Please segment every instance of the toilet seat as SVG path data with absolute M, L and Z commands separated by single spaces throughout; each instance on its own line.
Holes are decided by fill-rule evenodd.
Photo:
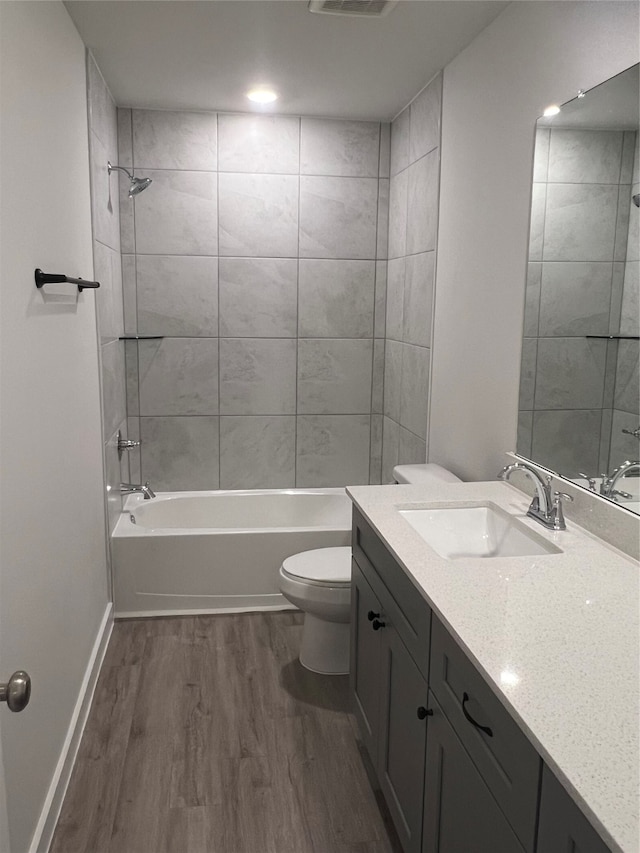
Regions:
M 347 546 L 316 549 L 299 553 L 285 559 L 281 570 L 284 575 L 288 576 L 293 580 L 319 586 L 336 587 L 349 586 L 351 581 L 351 548 Z

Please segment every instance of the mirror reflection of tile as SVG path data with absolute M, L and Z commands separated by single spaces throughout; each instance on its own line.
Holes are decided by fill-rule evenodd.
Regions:
M 638 111 L 640 66 L 636 66 L 564 106 L 556 117 L 538 121 L 535 144 L 530 243 L 526 293 L 517 452 L 573 480 L 582 473 L 597 478 L 603 473 L 610 475 L 627 460 L 636 461 L 640 455 L 637 429 L 640 424 L 639 329 L 640 211 L 632 199 L 640 190 Z M 632 470 L 619 487 L 636 500 L 618 496 L 618 502 L 631 508 L 639 500 L 640 480 L 637 470 Z M 624 107 L 615 115 L 610 106 L 615 101 Z

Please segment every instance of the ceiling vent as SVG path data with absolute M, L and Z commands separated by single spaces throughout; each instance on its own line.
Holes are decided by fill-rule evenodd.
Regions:
M 308 7 L 311 12 L 325 14 L 350 16 L 361 17 L 382 17 L 387 15 L 397 4 L 398 0 L 310 0 Z

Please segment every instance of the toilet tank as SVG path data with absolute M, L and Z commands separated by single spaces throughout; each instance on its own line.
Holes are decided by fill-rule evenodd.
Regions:
M 456 475 L 444 468 L 434 463 L 416 464 L 399 465 L 393 468 L 393 473 L 396 483 L 403 484 L 407 484 L 450 483 L 462 482 Z

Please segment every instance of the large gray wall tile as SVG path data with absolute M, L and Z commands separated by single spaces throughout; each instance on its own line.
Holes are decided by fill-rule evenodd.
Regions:
M 220 114 L 218 118 L 219 148 L 219 171 L 224 172 L 241 172 L 297 175 L 299 170 L 299 153 L 300 119 L 296 117 L 281 116 L 231 115 Z
M 516 452 L 521 455 L 531 459 L 532 455 L 533 414 L 533 411 L 519 411 L 518 416 L 517 437 Z
M 374 337 L 385 337 L 386 317 L 387 285 L 387 277 L 388 265 L 386 261 L 377 261 L 375 269 L 375 299 L 374 322 Z
M 621 334 L 637 335 L 640 327 L 640 263 L 637 261 L 628 261 L 625 266 L 621 311 L 620 325 L 619 330 Z
M 128 340 L 124 342 L 125 354 L 126 405 L 127 417 L 139 416 L 140 411 L 139 406 L 139 375 L 138 352 L 138 340 Z
M 624 132 L 622 157 L 619 182 L 622 184 L 629 184 L 633 182 L 634 166 L 634 156 L 636 145 L 637 132 L 629 131 Z
M 256 258 L 219 258 L 220 318 L 220 335 L 226 337 L 295 337 L 297 320 L 297 293 L 298 265 L 296 259 Z
M 548 128 L 536 128 L 535 139 L 534 158 L 533 177 L 533 181 L 546 183 L 548 179 L 548 168 L 549 156 L 550 136 L 551 130 Z
M 137 259 L 137 307 L 138 331 L 140 335 L 218 336 L 218 266 L 216 258 L 192 256 L 139 255 Z
M 408 107 L 401 112 L 391 124 L 390 170 L 390 175 L 393 177 L 405 169 L 409 164 L 410 136 L 410 108 Z
M 638 438 L 623 432 L 623 430 L 634 431 L 640 424 L 638 413 L 630 413 L 614 409 L 613 414 L 611 431 L 610 454 L 606 468 L 609 473 L 625 461 L 638 459 Z
M 94 239 L 115 250 L 120 252 L 120 213 L 118 172 L 109 175 L 107 165 L 109 158 L 106 148 L 94 132 L 89 131 L 91 192 L 93 233 Z
M 440 145 L 440 126 L 442 83 L 442 76 L 440 73 L 418 96 L 410 105 L 410 132 L 409 159 L 411 164 Z
M 383 420 L 382 468 L 381 479 L 382 484 L 394 483 L 393 468 L 398 464 L 399 452 L 399 446 L 400 428 L 397 422 L 385 416 Z
M 523 338 L 521 358 L 519 395 L 519 409 L 524 410 L 529 410 L 533 409 L 535 389 L 536 373 L 536 366 L 538 342 L 538 338 Z
M 121 337 L 124 331 L 122 268 L 120 253 L 94 240 L 94 271 L 95 279 L 100 282 L 100 287 L 96 292 L 96 299 L 99 335 L 102 343 Z
M 552 470 L 569 477 L 576 477 L 580 471 L 584 471 L 589 474 L 595 474 L 598 468 L 601 421 L 601 409 L 579 410 L 534 411 L 532 449 L 532 459 L 537 460 L 544 460 L 544 464 Z
M 373 365 L 371 413 L 382 413 L 384 404 L 384 371 L 385 343 L 384 339 L 374 339 Z
M 371 410 L 372 340 L 306 339 L 301 339 L 298 344 L 298 412 L 304 414 L 369 414 Z
M 394 340 L 387 339 L 385 346 L 384 389 L 384 416 L 398 422 L 400 418 L 402 370 L 403 344 Z
M 429 386 L 430 351 L 426 348 L 405 344 L 403 350 L 402 374 L 399 424 L 423 439 L 426 439 Z
M 435 251 L 408 256 L 406 262 L 406 274 L 404 291 L 403 338 L 404 342 L 426 347 L 430 346 L 432 320 L 435 267 Z
M 137 297 L 136 274 L 136 261 L 137 259 L 135 254 L 122 254 L 122 279 L 123 297 L 124 331 L 126 335 L 137 335 Z
M 408 169 L 392 177 L 390 183 L 388 255 L 389 259 L 401 257 L 406 254 L 407 238 L 407 209 L 408 187 Z
M 373 336 L 374 291 L 375 287 L 375 262 L 352 260 L 321 260 L 301 259 L 299 263 L 299 309 L 298 334 L 302 337 L 364 338 Z
M 324 177 L 301 176 L 300 181 L 300 257 L 312 258 L 375 259 L 378 181 L 374 178 Z
M 378 201 L 377 226 L 376 259 L 386 259 L 388 255 L 389 222 L 390 190 L 390 183 L 389 179 L 380 179 L 378 183 Z
M 619 340 L 618 347 L 615 387 L 614 408 L 631 413 L 640 414 L 639 342 L 632 340 Z M 638 454 L 636 451 L 636 459 Z
M 231 415 L 250 415 L 295 414 L 296 396 L 296 340 L 278 339 L 222 338 L 220 342 L 220 414 Z
M 594 409 L 602 406 L 606 357 L 606 340 L 588 340 L 584 338 L 540 338 L 538 345 L 535 402 L 535 409 Z
M 104 146 L 108 159 L 115 164 L 118 152 L 117 143 L 117 113 L 114 101 L 92 55 L 88 52 L 87 59 L 87 76 L 88 92 L 89 126 Z
M 527 275 L 525 295 L 524 336 L 538 336 L 540 304 L 540 296 L 543 264 L 536 262 L 528 262 Z
M 133 130 L 133 151 L 134 165 L 136 169 L 204 170 L 215 171 L 217 167 L 217 122 L 215 113 L 201 112 L 183 112 L 144 110 L 133 110 L 132 120 Z
M 439 187 L 439 163 L 438 150 L 434 150 L 409 167 L 408 174 L 407 232 L 406 248 L 407 254 L 412 254 L 434 250 L 436 247 Z
M 394 258 L 388 262 L 387 275 L 386 325 L 386 338 L 399 341 L 403 339 L 404 325 L 405 286 L 406 268 L 406 258 Z
M 125 371 L 124 342 L 116 340 L 101 346 L 102 385 L 104 436 L 111 436 L 126 417 L 126 394 Z
M 294 416 L 282 416 L 260 417 L 242 416 L 238 417 L 224 416 L 220 418 L 220 489 L 289 488 L 295 486 L 295 453 L 296 433 Z
M 132 171 L 133 167 L 133 152 L 132 129 L 132 110 L 127 108 L 117 108 L 118 164 Z
M 350 121 L 303 117 L 301 121 L 300 152 L 300 173 L 304 175 L 319 175 L 365 177 L 378 177 L 380 125 L 376 122 Z
M 412 464 L 416 463 L 421 464 L 426 461 L 426 441 L 413 433 L 401 426 L 399 430 L 398 464 Z
M 139 354 L 140 409 L 142 416 L 197 415 L 214 415 L 218 413 L 218 339 L 200 338 L 165 338 L 161 340 L 142 340 L 138 342 Z
M 265 257 L 296 257 L 298 244 L 298 176 L 254 174 L 222 173 L 219 177 L 219 200 L 220 254 L 224 256 Z
M 136 252 L 144 254 L 218 255 L 217 228 L 216 175 L 205 172 L 179 171 L 158 171 L 146 170 L 145 175 L 153 179 L 153 184 L 144 192 L 135 197 Z
M 391 123 L 382 123 L 380 127 L 380 140 L 379 163 L 379 171 L 378 173 L 380 178 L 390 178 L 390 158 L 391 136 Z
M 296 486 L 301 487 L 331 487 L 347 485 L 367 484 L 369 479 L 370 429 L 370 415 L 302 415 L 297 418 L 297 441 Z
M 196 490 L 210 490 L 219 488 L 219 417 L 144 417 L 140 419 L 142 444 L 141 453 L 142 466 L 141 479 L 149 482 L 154 490 L 163 491 Z
M 383 416 L 381 415 L 372 415 L 371 420 L 371 435 L 370 458 L 369 481 L 371 485 L 381 484 L 382 462 L 382 445 L 383 423 Z
M 547 262 L 542 265 L 541 299 L 540 304 L 539 335 L 543 336 L 592 335 L 608 333 L 611 293 L 612 263 L 578 262 Z
M 531 215 L 530 224 L 529 253 L 529 261 L 541 261 L 543 258 L 543 249 L 547 185 L 543 183 L 534 183 L 532 187 Z
M 547 261 L 613 261 L 618 192 L 618 185 L 588 184 L 549 184 L 547 188 L 543 257 Z
M 619 180 L 621 163 L 623 136 L 623 131 L 614 131 L 571 129 L 552 129 L 550 138 L 548 182 L 579 183 L 602 183 L 617 184 Z

